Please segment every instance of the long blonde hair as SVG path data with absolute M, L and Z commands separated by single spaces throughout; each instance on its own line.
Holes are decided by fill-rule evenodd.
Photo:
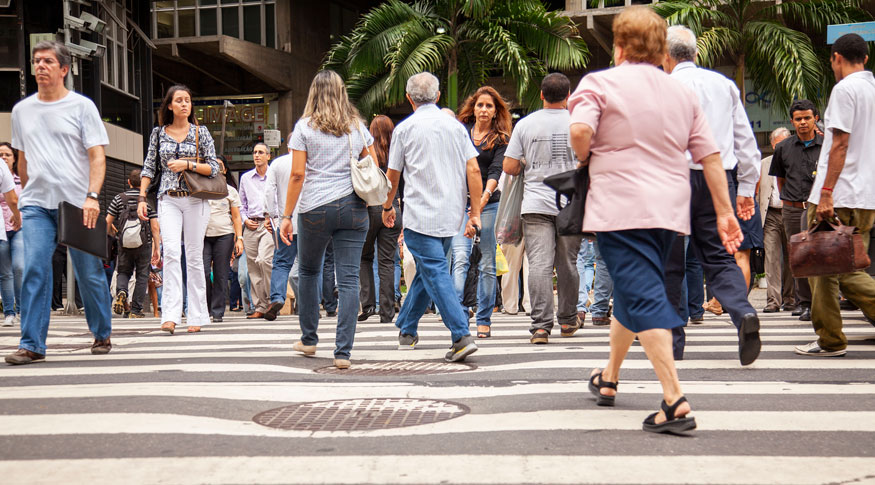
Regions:
M 359 112 L 350 101 L 344 82 L 336 72 L 329 70 L 322 70 L 315 75 L 310 87 L 302 118 L 310 117 L 308 125 L 312 128 L 338 136 L 348 134 L 361 119 Z

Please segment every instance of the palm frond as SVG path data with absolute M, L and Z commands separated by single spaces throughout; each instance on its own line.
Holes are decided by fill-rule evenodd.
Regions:
M 682 25 L 688 27 L 699 37 L 709 26 L 722 26 L 729 27 L 733 25 L 733 19 L 722 10 L 712 8 L 711 2 L 701 0 L 696 2 L 686 1 L 674 1 L 660 2 L 653 5 L 653 10 L 665 18 L 669 25 Z
M 764 8 L 763 13 L 777 17 L 779 11 L 786 20 L 794 24 L 798 24 L 801 28 L 809 32 L 825 34 L 827 25 L 840 24 L 871 20 L 873 16 L 862 9 L 862 0 L 808 0 L 796 2 L 785 2 Z
M 819 93 L 821 64 L 808 37 L 775 21 L 754 21 L 747 24 L 744 34 L 747 40 L 745 46 L 745 64 L 750 73 L 750 77 L 761 88 L 769 89 L 774 95 L 773 109 L 786 110 L 795 98 L 816 99 Z
M 741 50 L 742 42 L 742 37 L 740 33 L 733 29 L 725 27 L 713 27 L 706 30 L 697 36 L 698 64 L 708 67 L 714 67 L 726 54 L 737 52 Z

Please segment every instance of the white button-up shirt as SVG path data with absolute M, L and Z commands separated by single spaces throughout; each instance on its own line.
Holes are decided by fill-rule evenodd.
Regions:
M 282 217 L 286 202 L 288 186 L 292 168 L 292 154 L 287 154 L 277 158 L 269 165 L 266 175 L 266 185 L 264 195 L 264 204 L 265 210 L 273 220 L 274 224 Z M 296 204 L 295 209 L 292 214 L 292 220 L 293 234 L 297 234 L 298 225 L 297 220 L 298 210 L 299 204 Z
M 738 165 L 738 182 L 737 195 L 747 197 L 753 197 L 760 175 L 761 155 L 736 85 L 722 74 L 698 67 L 693 62 L 682 62 L 677 65 L 671 73 L 671 77 L 683 83 L 696 93 L 710 125 L 722 159 L 725 170 L 731 170 Z M 700 164 L 690 163 L 690 169 L 703 170 Z
M 403 173 L 405 184 L 403 198 L 404 206 L 403 223 L 405 228 L 431 237 L 450 237 L 459 233 L 466 210 L 467 198 L 467 182 L 466 167 L 467 161 L 479 155 L 464 126 L 455 119 L 440 111 L 435 104 L 420 105 L 414 113 L 397 125 L 393 133 L 390 147 L 388 168 Z

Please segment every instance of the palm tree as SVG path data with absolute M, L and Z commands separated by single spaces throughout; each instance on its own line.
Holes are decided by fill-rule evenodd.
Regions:
M 710 67 L 722 60 L 729 60 L 735 65 L 735 80 L 741 92 L 745 93 L 744 84 L 747 74 L 758 87 L 773 94 L 772 109 L 786 110 L 795 98 L 806 98 L 817 102 L 825 96 L 834 81 L 826 57 L 807 34 L 789 26 L 796 26 L 824 42 L 827 25 L 857 22 L 871 17 L 861 8 L 862 0 L 809 0 L 777 2 L 767 5 L 755 0 L 676 0 L 657 3 L 653 8 L 671 24 L 686 25 L 698 35 L 699 64 Z
M 449 107 L 456 109 L 460 95 L 465 96 L 486 82 L 490 75 L 500 74 L 515 83 L 521 104 L 531 106 L 537 103 L 537 80 L 551 69 L 564 70 L 584 68 L 589 56 L 588 49 L 571 20 L 555 12 L 547 11 L 542 3 L 536 0 L 421 0 L 410 4 L 397 0 L 389 0 L 364 15 L 350 34 L 341 38 L 328 53 L 323 67 L 338 71 L 346 80 L 351 97 L 356 101 L 363 113 L 376 113 L 404 101 L 406 79 L 416 73 L 430 70 L 444 80 L 443 98 Z

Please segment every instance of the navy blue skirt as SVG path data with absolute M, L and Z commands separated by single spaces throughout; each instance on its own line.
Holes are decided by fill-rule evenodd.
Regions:
M 636 229 L 630 230 L 598 233 L 596 238 L 600 253 L 614 282 L 614 315 L 623 326 L 635 333 L 656 328 L 668 329 L 683 326 L 684 322 L 669 302 L 665 288 L 664 272 L 665 264 L 678 233 L 663 229 Z

